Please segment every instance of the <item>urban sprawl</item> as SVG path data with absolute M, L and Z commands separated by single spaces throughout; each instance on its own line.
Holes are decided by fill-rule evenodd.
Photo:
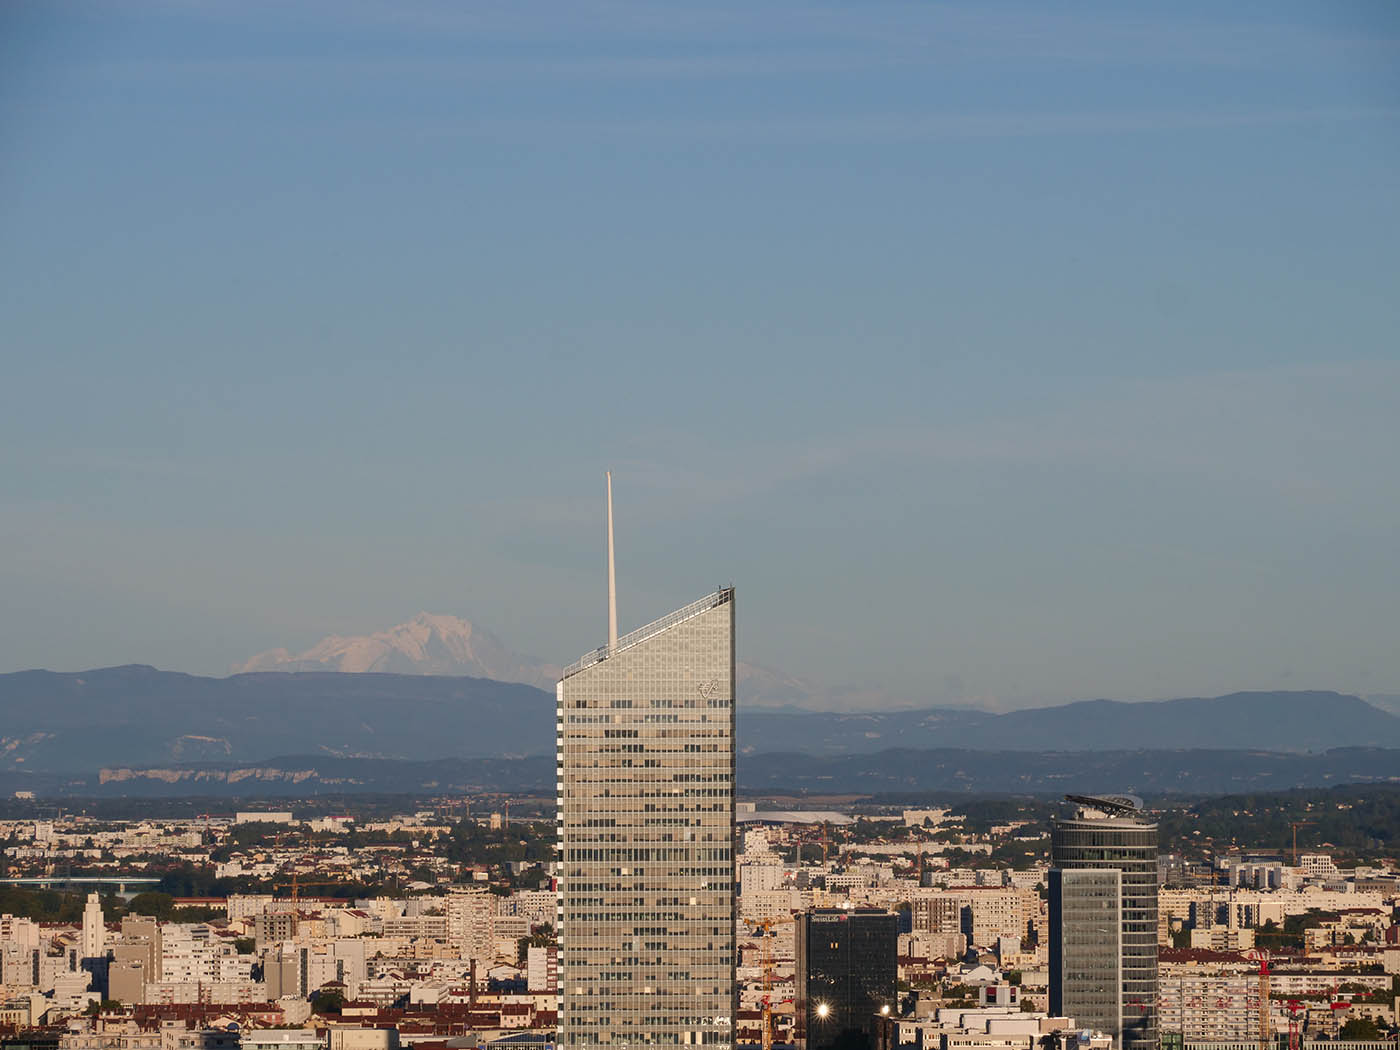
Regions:
M 80 816 L 4 822 L 7 904 L 62 905 L 80 914 L 40 919 L 7 913 L 0 920 L 0 1019 L 11 1045 L 168 1050 L 190 1047 L 360 1048 L 553 1045 L 559 992 L 550 822 L 493 811 L 470 817 L 459 799 L 453 806 L 372 819 L 257 811 L 175 820 L 116 821 Z M 956 807 L 875 812 L 779 811 L 739 803 L 736 1043 L 759 1045 L 766 1016 L 775 1046 L 792 1040 L 795 1023 L 797 932 L 808 915 L 891 916 L 877 934 L 890 1014 L 869 1017 L 871 1045 L 1037 1049 L 1047 1034 L 1079 1040 L 1079 1020 L 1049 1014 L 1049 840 L 1041 827 L 1016 820 L 970 832 Z M 1400 885 L 1394 865 L 1338 868 L 1327 853 L 1263 856 L 1238 851 L 1194 864 L 1171 852 L 1154 855 L 1158 1027 L 1163 1044 L 1258 1046 L 1261 948 L 1270 955 L 1266 1002 L 1271 1046 L 1296 1027 L 1306 1041 L 1393 1030 L 1400 961 Z M 250 886 L 249 892 L 182 896 L 161 889 L 201 883 Z M 92 880 L 87 894 L 64 896 L 40 886 L 79 887 Z M 340 895 L 357 886 L 393 888 L 361 897 Z M 973 867 L 947 858 L 987 858 Z

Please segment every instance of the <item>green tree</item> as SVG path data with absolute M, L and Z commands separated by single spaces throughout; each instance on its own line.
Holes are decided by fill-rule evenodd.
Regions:
M 1339 1031 L 1341 1040 L 1370 1041 L 1380 1040 L 1381 1036 L 1380 1028 L 1374 1018 L 1367 1016 L 1359 1016 L 1351 1018 L 1344 1023 Z
M 313 1012 L 323 1015 L 341 1013 L 345 1000 L 343 992 L 337 989 L 322 989 L 313 993 L 310 1000 Z
M 163 921 L 169 921 L 173 916 L 175 909 L 173 896 L 168 893 L 157 891 L 145 891 L 133 897 L 129 904 L 128 909 L 130 913 L 151 916 Z
M 52 890 L 28 890 L 9 886 L 0 888 L 0 913 L 30 918 L 39 921 L 71 921 L 80 920 L 84 901 L 79 895 L 72 893 L 62 893 Z

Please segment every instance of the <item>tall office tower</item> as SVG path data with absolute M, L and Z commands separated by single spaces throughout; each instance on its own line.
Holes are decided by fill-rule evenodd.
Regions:
M 795 967 L 798 1046 L 811 1050 L 858 1046 L 862 1037 L 868 1047 L 874 1047 L 875 1016 L 896 1011 L 898 994 L 897 967 L 898 915 L 879 909 L 813 909 L 797 919 Z
M 81 932 L 81 953 L 83 959 L 98 959 L 105 956 L 105 945 L 106 931 L 104 917 L 99 895 L 93 892 L 88 894 L 83 914 Z
M 557 688 L 557 759 L 559 884 L 559 1044 L 564 1047 L 682 1045 L 727 1050 L 733 1045 L 736 1006 L 734 826 L 735 728 L 734 590 L 721 589 L 621 638 L 617 637 L 609 481 L 609 643 L 565 669 Z
M 1079 806 L 1074 817 L 1052 823 L 1052 868 L 1049 874 L 1050 966 L 1050 1012 L 1072 1017 L 1080 1028 L 1094 1028 L 1113 1036 L 1118 1050 L 1157 1050 L 1157 826 L 1143 814 L 1140 800 L 1127 796 L 1065 796 Z

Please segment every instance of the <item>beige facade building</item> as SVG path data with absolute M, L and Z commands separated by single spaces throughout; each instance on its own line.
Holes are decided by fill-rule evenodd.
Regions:
M 565 670 L 557 689 L 560 1006 L 558 1040 L 561 1047 L 698 1045 L 725 1050 L 733 1045 L 736 1002 L 734 812 L 735 752 L 734 591 L 725 588 L 601 648 Z

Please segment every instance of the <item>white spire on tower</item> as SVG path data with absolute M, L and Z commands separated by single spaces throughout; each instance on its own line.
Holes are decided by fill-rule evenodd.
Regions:
M 607 489 L 607 536 L 608 558 L 608 608 L 609 624 L 608 645 L 610 653 L 616 647 L 618 638 L 615 569 L 614 538 L 611 471 L 606 473 Z

